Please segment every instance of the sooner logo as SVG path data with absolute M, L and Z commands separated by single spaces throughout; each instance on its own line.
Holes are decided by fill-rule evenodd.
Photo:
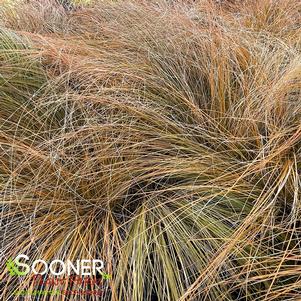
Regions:
M 57 276 L 64 275 L 74 275 L 88 276 L 97 275 L 98 272 L 101 275 L 105 274 L 102 270 L 104 266 L 104 262 L 102 260 L 96 259 L 89 260 L 87 259 L 76 260 L 75 263 L 69 260 L 65 262 L 61 260 L 56 259 L 49 263 L 41 259 L 35 260 L 31 266 L 25 263 L 30 258 L 26 255 L 20 254 L 13 260 L 10 258 L 6 263 L 7 268 L 10 274 L 10 275 L 14 275 L 21 276 L 29 274 L 31 272 L 36 275 L 43 275 L 49 272 L 53 275 Z M 38 267 L 43 267 L 39 270 Z

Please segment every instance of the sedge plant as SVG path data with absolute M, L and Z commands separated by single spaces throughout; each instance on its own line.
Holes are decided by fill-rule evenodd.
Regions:
M 298 0 L 222 1 L 92 1 L 88 4 L 74 5 L 68 11 L 57 1 L 21 1 L 15 6 L 3 3 L 0 10 L 0 132 L 1 291 L 0 300 L 19 300 L 13 291 L 36 288 L 30 278 L 23 276 L 22 281 L 6 272 L 5 261 L 19 254 L 26 254 L 33 260 L 40 258 L 49 261 L 55 259 L 102 258 L 108 278 L 103 281 L 102 296 L 25 296 L 30 300 L 200 301 L 233 300 L 260 301 L 301 300 L 301 177 L 301 102 L 301 7 Z M 74 286 L 67 278 L 65 283 L 52 285 L 51 290 Z

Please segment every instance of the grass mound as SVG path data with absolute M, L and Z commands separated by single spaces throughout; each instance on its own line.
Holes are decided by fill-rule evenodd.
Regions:
M 126 300 L 131 301 L 214 300 L 299 300 L 301 293 L 301 223 L 301 102 L 301 5 L 296 1 L 145 1 L 95 1 L 87 5 L 74 5 L 68 10 L 56 1 L 22 1 L 15 6 L 1 4 L 0 13 L 0 161 L 1 263 L 1 300 L 20 300 L 12 293 L 17 289 L 34 288 L 31 279 L 25 277 L 20 281 L 6 272 L 5 261 L 25 253 L 33 260 L 41 258 L 47 261 L 54 259 L 102 258 L 111 279 L 103 283 L 103 296 L 60 296 L 57 300 Z M 48 296 L 34 296 L 32 300 L 50 300 Z M 65 288 L 65 283 L 51 288 Z

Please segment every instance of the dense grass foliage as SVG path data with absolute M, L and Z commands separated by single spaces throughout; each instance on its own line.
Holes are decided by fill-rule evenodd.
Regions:
M 21 280 L 7 273 L 4 261 L 21 253 L 29 255 L 31 259 L 57 259 L 104 258 L 106 272 L 113 276 L 104 283 L 105 291 L 102 297 L 71 296 L 64 300 L 172 301 L 177 300 L 247 300 L 299 300 L 301 296 L 301 180 L 300 176 L 301 158 L 301 5 L 299 1 L 282 0 L 234 1 L 99 1 L 67 10 L 55 1 L 22 1 L 16 6 L 0 4 L 0 153 L 1 271 L 1 300 L 21 300 L 11 294 L 17 289 L 33 288 L 32 280 L 25 277 Z M 49 300 L 41 295 L 31 300 Z

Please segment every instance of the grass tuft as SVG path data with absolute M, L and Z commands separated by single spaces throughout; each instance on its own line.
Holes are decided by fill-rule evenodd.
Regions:
M 88 4 L 74 4 L 67 9 L 57 1 L 21 1 L 18 5 L 0 4 L 0 185 L 1 239 L 0 300 L 20 300 L 12 293 L 17 289 L 34 289 L 31 279 L 25 277 L 20 281 L 6 272 L 5 261 L 20 254 L 28 254 L 32 261 L 41 258 L 47 261 L 54 259 L 102 258 L 105 262 L 105 272 L 112 276 L 104 284 L 103 296 L 91 296 L 89 300 L 167 301 L 178 300 L 245 300 L 262 301 L 299 300 L 301 293 L 301 227 L 301 182 L 300 177 L 301 155 L 301 60 L 301 7 L 299 1 L 224 1 L 94 1 Z M 84 300 L 82 295 L 73 295 L 70 300 Z M 51 287 L 62 290 L 68 283 Z M 47 296 L 40 296 L 33 300 L 49 300 Z

